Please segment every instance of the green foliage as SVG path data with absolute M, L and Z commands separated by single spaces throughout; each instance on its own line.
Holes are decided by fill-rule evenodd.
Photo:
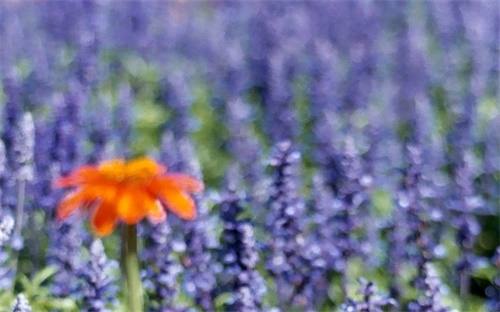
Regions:
M 196 152 L 202 167 L 204 178 L 204 182 L 208 185 L 216 187 L 221 185 L 224 176 L 230 160 L 228 152 L 222 148 L 221 142 L 224 142 L 229 136 L 228 130 L 220 119 L 214 106 L 210 101 L 210 92 L 206 84 L 202 83 L 194 87 L 194 95 L 195 99 L 192 109 L 192 115 L 197 122 L 199 126 L 192 135 L 195 142 Z
M 226 311 L 225 307 L 233 301 L 234 295 L 231 293 L 226 293 L 228 292 L 218 295 L 214 300 L 214 307 L 216 311 Z
M 39 312 L 48 312 L 56 310 L 63 312 L 74 312 L 78 311 L 76 301 L 70 298 L 57 298 L 52 296 L 48 284 L 52 276 L 57 272 L 56 268 L 50 266 L 44 268 L 34 275 L 30 281 L 26 276 L 21 274 L 19 277 L 19 283 L 23 292 L 26 296 L 33 310 Z M 14 300 L 14 297 L 8 299 Z M 10 311 L 9 309 L 4 311 Z
M 373 208 L 375 216 L 383 217 L 385 218 L 390 216 L 395 207 L 390 193 L 381 189 L 376 189 L 373 194 L 372 198 Z

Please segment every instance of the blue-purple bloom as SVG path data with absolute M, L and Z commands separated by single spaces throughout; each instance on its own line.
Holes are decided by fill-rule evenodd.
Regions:
M 145 241 L 145 248 L 142 253 L 142 260 L 146 263 L 146 267 L 142 273 L 142 278 L 144 282 L 144 287 L 149 299 L 149 311 L 176 311 L 181 308 L 175 303 L 179 289 L 179 276 L 184 269 L 174 255 L 172 245 L 174 244 L 170 226 L 166 221 L 155 225 L 149 226 L 145 229 L 147 235 Z
M 0 203 L 3 208 L 3 191 L 4 187 L 7 177 L 6 155 L 5 146 L 0 138 Z
M 113 140 L 117 141 L 117 149 L 125 158 L 130 157 L 130 148 L 129 143 L 132 137 L 133 125 L 134 94 L 129 84 L 123 84 L 118 91 L 118 101 L 113 112 L 114 118 L 114 125 L 112 135 L 116 136 Z
M 186 242 L 186 251 L 181 262 L 184 264 L 185 268 L 183 276 L 183 285 L 184 289 L 194 300 L 196 304 L 206 311 L 213 311 L 213 292 L 216 287 L 216 274 L 218 270 L 218 265 L 213 262 L 213 258 L 212 251 L 218 247 L 218 243 L 214 234 L 215 222 L 214 218 L 209 215 L 209 209 L 206 195 L 194 196 L 197 209 L 197 216 L 195 220 L 183 223 L 181 228 Z M 181 157 L 181 161 L 178 165 L 181 170 L 190 174 L 201 181 L 202 174 L 201 168 L 194 153 L 193 147 L 188 138 L 185 137 L 178 140 L 177 144 L 177 151 Z
M 309 306 L 312 299 L 303 294 L 310 281 L 312 267 L 309 260 L 301 253 L 305 252 L 307 242 L 304 229 L 304 203 L 298 193 L 297 163 L 300 158 L 300 154 L 292 149 L 290 141 L 284 141 L 277 144 L 275 154 L 271 160 L 270 164 L 273 168 L 273 182 L 271 188 L 271 192 L 268 203 L 269 214 L 266 226 L 271 238 L 266 247 L 267 258 L 265 266 L 276 281 L 279 303 L 281 308 L 285 308 L 289 304 L 304 307 Z
M 15 300 L 14 305 L 12 308 L 12 312 L 32 312 L 32 309 L 30 305 L 29 306 L 29 302 L 27 299 L 24 294 L 20 293 L 22 294 L 18 294 Z
M 421 293 L 416 301 L 411 302 L 408 306 L 408 310 L 413 312 L 422 311 L 445 312 L 450 311 L 449 307 L 444 306 L 442 300 L 443 286 L 437 272 L 432 263 L 427 262 L 423 265 L 419 283 L 415 287 L 422 292 Z
M 74 219 L 70 219 L 58 224 L 54 224 L 50 232 L 49 237 L 50 244 L 47 252 L 48 264 L 55 266 L 57 269 L 51 289 L 53 294 L 58 297 L 66 297 L 72 295 L 76 295 L 78 290 L 77 273 L 81 267 L 81 248 L 83 239 L 82 237 L 81 224 L 77 223 Z
M 232 299 L 227 302 L 227 309 L 231 310 L 248 312 L 261 310 L 262 302 L 262 297 L 266 291 L 265 283 L 257 268 L 259 258 L 253 225 L 247 220 L 240 218 L 243 211 L 242 202 L 242 198 L 235 193 L 233 189 L 224 197 L 220 205 L 220 211 L 223 222 L 223 232 L 221 236 L 221 245 L 222 249 L 219 252 L 219 258 L 222 265 L 223 269 L 220 275 L 220 285 L 222 292 L 226 292 L 232 294 Z
M 0 1 L 0 108 L 0 289 L 22 288 L 23 274 L 31 280 L 44 265 L 54 265 L 58 272 L 41 286 L 56 295 L 86 302 L 80 309 L 102 310 L 114 292 L 102 246 L 92 243 L 89 260 L 84 248 L 90 246 L 89 233 L 76 222 L 53 223 L 54 208 L 61 194 L 51 188 L 51 181 L 85 163 L 96 163 L 108 156 L 130 158 L 144 153 L 166 164 L 171 171 L 187 171 L 202 180 L 202 165 L 209 192 L 197 198 L 198 219 L 184 223 L 171 214 L 166 224 L 141 224 L 143 272 L 147 309 L 154 311 L 219 310 L 266 310 L 275 304 L 282 310 L 320 311 L 341 308 L 350 311 L 408 310 L 415 311 L 444 311 L 479 305 L 493 311 L 499 310 L 500 281 L 493 269 L 499 269 L 498 251 L 492 262 L 481 261 L 498 247 L 499 153 L 498 67 L 500 22 L 499 5 L 496 1 L 391 1 L 233 2 L 148 2 L 133 0 L 121 5 L 113 1 L 86 0 L 68 3 Z M 232 193 L 225 195 L 219 186 L 226 177 L 238 191 L 248 190 L 248 199 Z M 387 285 L 398 306 L 388 297 L 379 294 L 374 284 Z M 361 281 L 360 297 L 353 293 L 354 281 L 362 275 L 375 281 Z M 278 149 L 268 169 L 262 163 L 276 144 Z M 27 291 L 36 309 L 44 299 Z M 152 142 L 157 143 L 153 150 L 142 150 Z M 82 276 L 85 287 L 73 283 Z M 161 122 L 151 129 L 150 119 Z M 152 136 L 140 143 L 145 132 Z
M 14 227 L 14 219 L 10 215 L 6 214 L 1 217 L 0 224 L 0 289 L 5 290 L 10 288 L 12 284 L 13 280 L 13 274 L 9 265 L 9 253 L 5 249 L 6 245 L 9 241 Z
M 390 307 L 394 308 L 398 306 L 397 302 L 393 299 L 386 295 L 380 294 L 377 287 L 373 281 L 368 281 L 363 278 L 359 279 L 360 286 L 358 290 L 358 294 L 361 295 L 361 300 L 357 300 L 350 298 L 340 307 L 341 311 L 346 312 L 382 312 L 386 308 Z
M 23 114 L 23 109 L 21 97 L 21 83 L 17 73 L 13 73 L 3 80 L 3 85 L 7 99 L 3 111 L 3 116 L 2 121 L 3 129 L 1 138 L 5 148 L 5 160 L 4 164 L 5 168 L 8 172 L 18 172 L 19 168 L 18 155 L 15 151 L 19 149 L 20 145 L 15 143 L 23 143 L 18 141 L 21 122 Z M 1 203 L 3 207 L 13 212 L 17 204 L 17 192 L 16 188 L 17 182 L 16 175 L 4 175 L 2 183 L 2 196 Z
M 118 266 L 117 262 L 113 260 L 108 260 L 102 243 L 98 238 L 91 242 L 89 249 L 89 258 L 87 263 L 83 264 L 78 273 L 81 283 L 79 290 L 83 295 L 82 299 L 83 303 L 81 307 L 85 311 L 91 312 L 98 311 L 104 312 L 109 311 L 111 306 L 117 304 L 116 296 L 118 288 L 114 283 L 113 272 Z

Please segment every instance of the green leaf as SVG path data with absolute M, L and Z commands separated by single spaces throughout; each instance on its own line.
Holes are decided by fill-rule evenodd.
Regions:
M 40 286 L 57 272 L 57 268 L 56 268 L 52 266 L 49 266 L 43 269 L 34 276 L 31 282 L 32 286 L 36 288 L 40 287 Z
M 372 200 L 373 200 L 373 205 L 376 215 L 380 216 L 381 217 L 388 217 L 390 214 L 394 209 L 394 204 L 391 197 L 390 193 L 380 189 L 379 189 L 374 192 Z
M 223 310 L 224 305 L 225 305 L 233 301 L 234 297 L 233 298 L 233 294 L 229 293 L 223 293 L 214 298 L 214 307 L 216 311 L 220 311 Z

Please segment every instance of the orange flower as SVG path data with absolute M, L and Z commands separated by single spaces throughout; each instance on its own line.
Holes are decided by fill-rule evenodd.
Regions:
M 162 203 L 171 211 L 184 219 L 191 220 L 196 217 L 195 205 L 189 193 L 201 192 L 204 188 L 203 183 L 187 175 L 178 173 L 167 173 L 167 168 L 156 163 L 148 158 L 140 158 L 127 163 L 123 160 L 112 160 L 103 162 L 96 166 L 81 166 L 67 176 L 58 178 L 53 185 L 58 188 L 71 187 L 76 187 L 76 189 L 67 194 L 57 207 L 57 218 L 62 221 L 79 208 L 86 210 L 93 209 L 91 224 L 97 235 L 102 236 L 109 235 L 114 229 L 119 219 L 127 224 L 136 224 L 146 216 L 154 223 L 165 221 L 166 213 Z

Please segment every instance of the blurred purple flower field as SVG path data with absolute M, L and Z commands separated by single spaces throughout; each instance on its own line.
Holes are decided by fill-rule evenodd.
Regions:
M 95 165 L 110 159 L 151 157 L 174 172 L 184 172 L 204 182 L 205 192 L 195 195 L 197 218 L 189 222 L 169 213 L 166 221 L 155 224 L 144 220 L 138 225 L 139 259 L 145 311 L 369 311 L 500 311 L 500 140 L 499 68 L 500 4 L 496 1 L 230 1 L 138 1 L 85 0 L 79 1 L 0 1 L 0 311 L 127 311 L 128 294 L 120 268 L 125 260 L 121 244 L 122 224 L 109 236 L 97 238 L 80 212 L 63 221 L 56 220 L 56 208 L 65 192 L 53 187 L 53 181 L 82 165 Z

